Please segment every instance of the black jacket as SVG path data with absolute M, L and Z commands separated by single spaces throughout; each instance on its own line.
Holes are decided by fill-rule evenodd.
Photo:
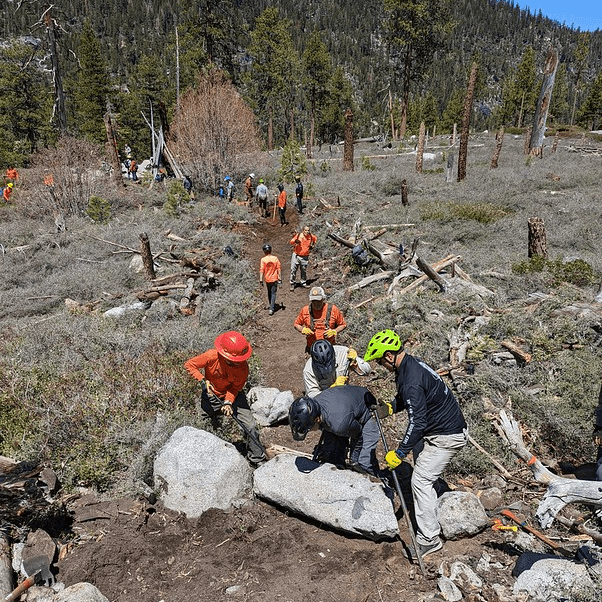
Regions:
M 404 436 L 397 449 L 407 455 L 424 436 L 459 434 L 467 427 L 466 423 L 458 403 L 454 396 L 437 373 L 425 363 L 406 353 L 396 373 L 397 394 L 395 399 L 396 403 L 395 411 L 408 410 L 408 425 Z
M 370 391 L 362 387 L 345 385 L 326 389 L 313 398 L 320 408 L 321 414 L 320 428 L 339 436 L 355 439 L 360 437 L 364 426 L 371 418 L 370 406 L 376 405 L 376 400 Z

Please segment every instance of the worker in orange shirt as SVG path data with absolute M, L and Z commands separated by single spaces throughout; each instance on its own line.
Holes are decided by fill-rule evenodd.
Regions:
M 269 308 L 269 315 L 273 315 L 275 310 L 277 289 L 278 285 L 282 283 L 281 276 L 281 265 L 280 261 L 276 256 L 272 254 L 272 248 L 270 244 L 263 244 L 264 257 L 262 257 L 260 262 L 259 281 L 261 286 L 265 280 L 267 289 Z
M 9 182 L 3 189 L 2 193 L 2 197 L 6 203 L 10 203 L 10 198 L 12 194 L 14 185 L 13 182 Z
M 228 331 L 215 338 L 214 348 L 192 358 L 185 363 L 185 367 L 194 379 L 201 381 L 202 389 L 200 402 L 201 416 L 210 417 L 215 426 L 221 415 L 232 416 L 242 429 L 245 434 L 247 450 L 246 455 L 251 465 L 258 466 L 266 461 L 265 449 L 260 441 L 257 426 L 243 389 L 249 374 L 248 359 L 252 353 L 251 346 L 243 335 L 236 331 Z
M 6 171 L 6 180 L 9 182 L 15 182 L 18 180 L 19 176 L 18 172 L 14 166 L 9 166 Z
M 317 241 L 317 237 L 312 234 L 309 226 L 305 225 L 300 233 L 296 231 L 289 243 L 294 246 L 291 261 L 290 290 L 294 292 L 297 271 L 299 268 L 301 277 L 301 286 L 307 287 L 307 268 L 309 260 L 309 254 L 314 247 Z
M 334 345 L 338 334 L 347 326 L 345 319 L 343 315 L 336 305 L 325 302 L 326 295 L 322 287 L 317 286 L 311 288 L 309 295 L 310 304 L 302 308 L 297 317 L 294 323 L 294 328 L 306 337 L 306 352 L 309 353 L 309 350 L 314 342 L 319 339 L 325 339 Z
M 279 212 L 281 226 L 284 226 L 288 224 L 285 217 L 287 201 L 287 194 L 284 188 L 283 184 L 278 184 L 279 196 L 278 194 L 277 204 Z

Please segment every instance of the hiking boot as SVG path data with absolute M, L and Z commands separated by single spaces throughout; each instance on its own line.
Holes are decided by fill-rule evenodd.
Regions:
M 427 545 L 423 545 L 417 542 L 418 550 L 422 558 L 424 558 L 429 555 L 442 549 L 443 545 L 442 539 L 438 539 L 432 543 Z M 413 560 L 417 560 L 416 552 L 413 546 L 409 544 L 408 549 L 409 555 L 409 559 Z
M 291 292 L 294 291 L 295 287 L 295 283 L 291 282 L 290 285 L 290 290 Z
M 274 310 L 272 308 L 271 310 L 270 308 L 269 313 L 270 316 L 274 314 Z
M 308 286 L 307 282 L 303 282 L 302 284 L 301 282 L 301 286 L 304 288 L 309 288 L 309 284 Z

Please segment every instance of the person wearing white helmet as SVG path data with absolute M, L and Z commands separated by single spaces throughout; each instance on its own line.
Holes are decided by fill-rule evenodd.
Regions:
M 250 173 L 247 177 L 245 181 L 245 189 L 246 199 L 249 207 L 251 208 L 253 203 L 254 193 L 253 186 L 253 182 L 255 175 L 254 173 Z

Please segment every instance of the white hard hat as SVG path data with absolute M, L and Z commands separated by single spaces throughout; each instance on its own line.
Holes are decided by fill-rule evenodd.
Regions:
M 254 173 L 251 173 L 249 174 L 252 179 L 256 176 L 255 175 Z

